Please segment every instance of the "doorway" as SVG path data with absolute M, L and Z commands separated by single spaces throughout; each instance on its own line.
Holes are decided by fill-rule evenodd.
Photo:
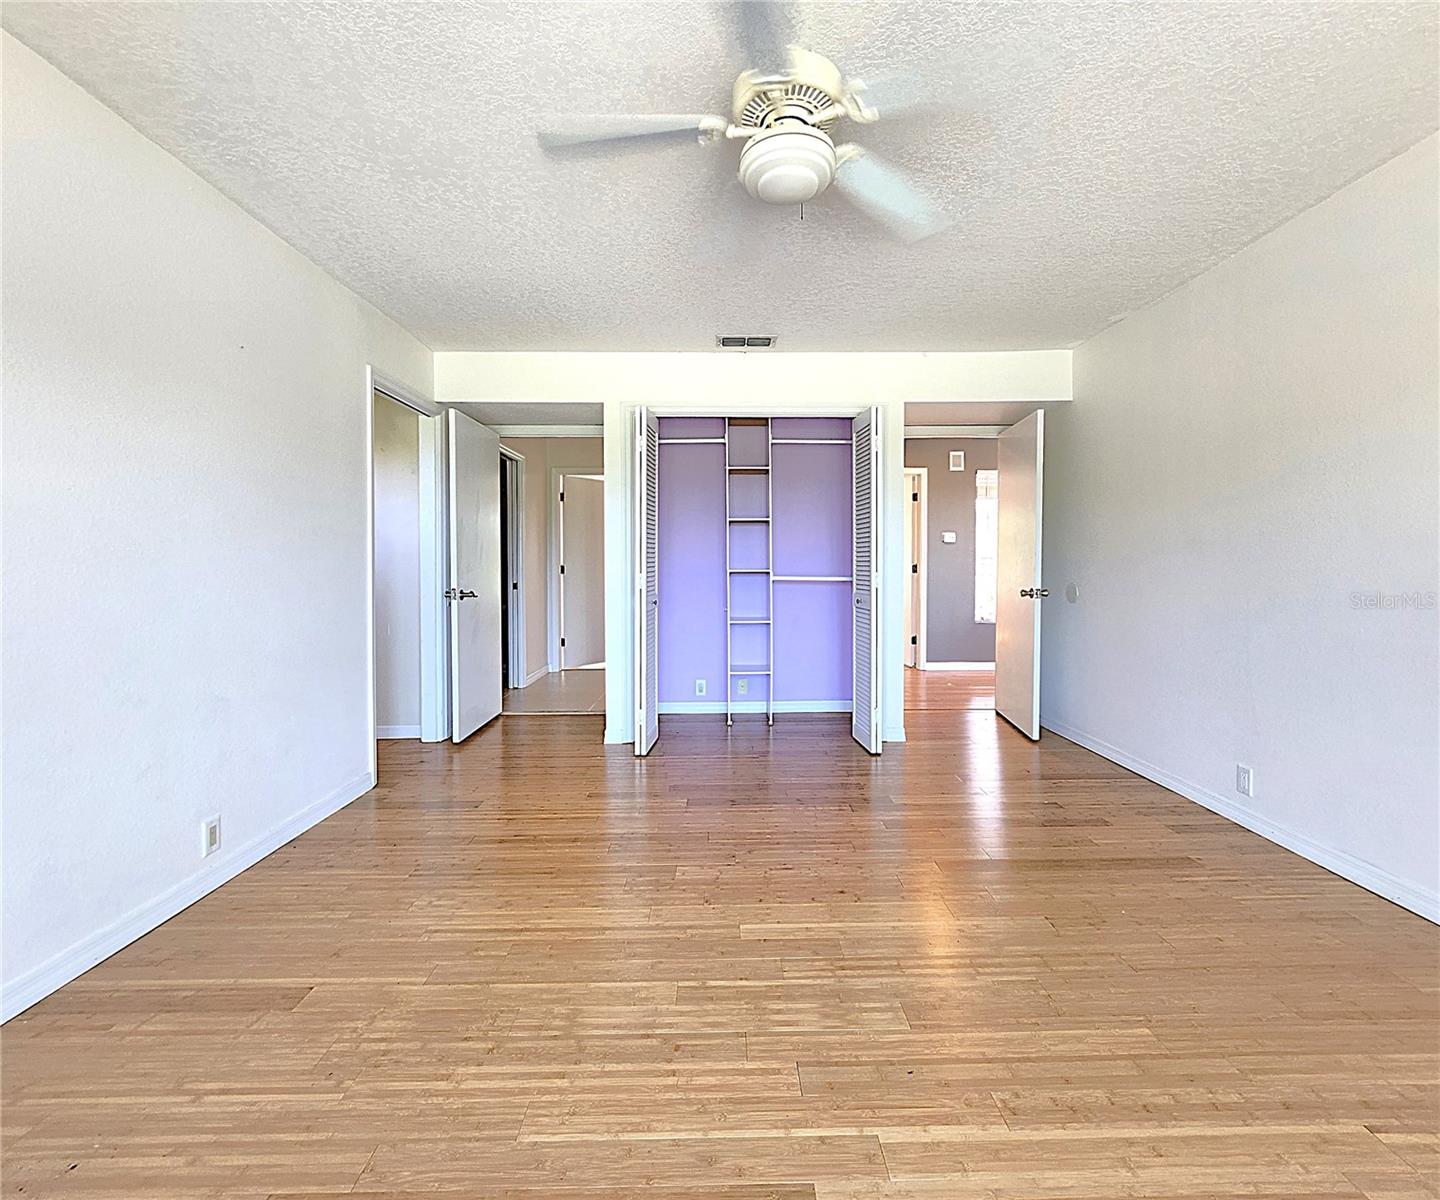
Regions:
M 421 737 L 421 637 L 420 413 L 380 391 L 372 393 L 372 469 L 374 650 L 374 708 L 377 739 L 408 739 Z
M 604 669 L 604 474 L 558 474 L 558 650 L 560 671 Z
M 500 520 L 501 586 L 501 656 L 502 690 L 523 685 L 525 632 L 523 507 L 524 485 L 524 457 L 502 444 L 500 448 Z
M 906 569 L 905 624 L 905 666 L 910 669 L 923 669 L 926 657 L 926 617 L 925 602 L 928 560 L 925 550 L 928 500 L 928 469 L 923 467 L 907 467 L 904 472 Z
M 996 443 L 993 438 L 908 438 L 905 444 L 906 640 L 905 702 L 907 712 L 994 711 L 994 644 L 993 583 L 996 533 L 993 509 Z
M 599 427 L 581 437 L 572 428 L 549 436 L 543 424 L 512 425 L 496 421 L 501 453 L 510 457 L 511 482 L 506 501 L 507 561 L 520 560 L 523 566 L 512 570 L 508 591 L 509 627 L 514 657 L 506 673 L 501 710 L 505 716 L 548 716 L 604 713 L 603 455 L 605 442 Z M 509 406 L 506 416 L 518 415 L 516 406 Z M 540 413 L 519 409 L 532 418 Z

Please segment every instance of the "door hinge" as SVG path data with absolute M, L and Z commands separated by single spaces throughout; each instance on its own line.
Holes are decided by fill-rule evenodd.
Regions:
M 565 494 L 562 490 L 559 495 L 559 499 L 562 504 L 565 499 Z
M 918 564 L 912 562 L 912 574 L 918 574 Z
M 562 637 L 559 642 L 561 648 L 564 648 L 566 644 L 566 638 Z
M 565 567 L 562 563 L 559 568 L 559 572 L 562 577 L 565 573 Z
M 512 585 L 512 590 L 518 590 L 518 581 L 513 581 L 511 587 Z
M 911 497 L 913 502 L 918 502 L 919 496 L 919 492 L 914 492 Z
M 918 635 L 912 635 L 910 639 L 910 645 L 918 645 Z

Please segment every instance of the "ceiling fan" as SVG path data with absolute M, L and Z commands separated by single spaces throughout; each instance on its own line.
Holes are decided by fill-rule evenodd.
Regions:
M 763 0 L 747 0 L 734 6 L 753 65 L 734 80 L 731 117 L 697 114 L 572 115 L 558 118 L 537 133 L 541 146 L 552 150 L 610 141 L 657 140 L 689 133 L 702 145 L 743 140 L 737 177 L 752 197 L 776 205 L 796 205 L 813 199 L 832 185 L 853 204 L 904 241 L 916 241 L 941 231 L 952 223 L 929 196 L 900 170 L 855 143 L 836 144 L 830 130 L 840 121 L 868 124 L 918 109 L 956 105 L 958 88 L 945 72 L 902 71 L 865 80 L 846 77 L 827 57 L 790 43 L 784 36 L 782 7 Z

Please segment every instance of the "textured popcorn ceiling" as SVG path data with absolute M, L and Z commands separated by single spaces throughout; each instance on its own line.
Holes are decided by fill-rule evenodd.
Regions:
M 605 4 L 10 3 L 3 25 L 303 252 L 437 349 L 709 349 L 717 332 L 778 334 L 784 351 L 1034 348 L 1070 345 L 1171 289 L 1429 133 L 1436 125 L 1436 8 L 1429 4 L 797 4 L 798 39 L 858 75 L 887 65 L 962 56 L 982 111 L 857 129 L 854 137 L 925 178 L 957 227 L 916 247 L 898 244 L 831 193 L 799 213 L 752 202 L 733 178 L 739 144 L 705 147 L 687 143 L 546 157 L 533 138 L 547 111 L 728 111 L 729 85 L 746 64 L 725 5 Z M 997 67 L 1007 45 L 1026 47 L 1020 67 Z

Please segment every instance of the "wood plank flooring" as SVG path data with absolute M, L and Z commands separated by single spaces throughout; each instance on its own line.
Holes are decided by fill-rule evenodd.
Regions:
M 929 671 L 907 668 L 904 673 L 906 712 L 921 712 L 994 710 L 994 670 Z
M 908 741 L 873 761 L 849 740 L 847 717 L 779 717 L 772 731 L 749 719 L 669 718 L 650 762 L 601 745 L 597 718 L 503 719 L 460 748 L 383 744 L 382 786 L 3 1028 L 4 1196 L 107 1198 L 485 1197 L 489 1200 L 989 1200 L 1273 1197 L 1418 1199 L 1437 1195 L 1440 1052 L 1440 936 L 1431 925 L 1056 737 L 1034 747 L 988 712 L 911 712 Z
M 511 715 L 603 714 L 605 703 L 605 671 L 601 669 L 575 669 L 548 673 L 526 687 L 505 689 L 502 701 L 503 713 Z

